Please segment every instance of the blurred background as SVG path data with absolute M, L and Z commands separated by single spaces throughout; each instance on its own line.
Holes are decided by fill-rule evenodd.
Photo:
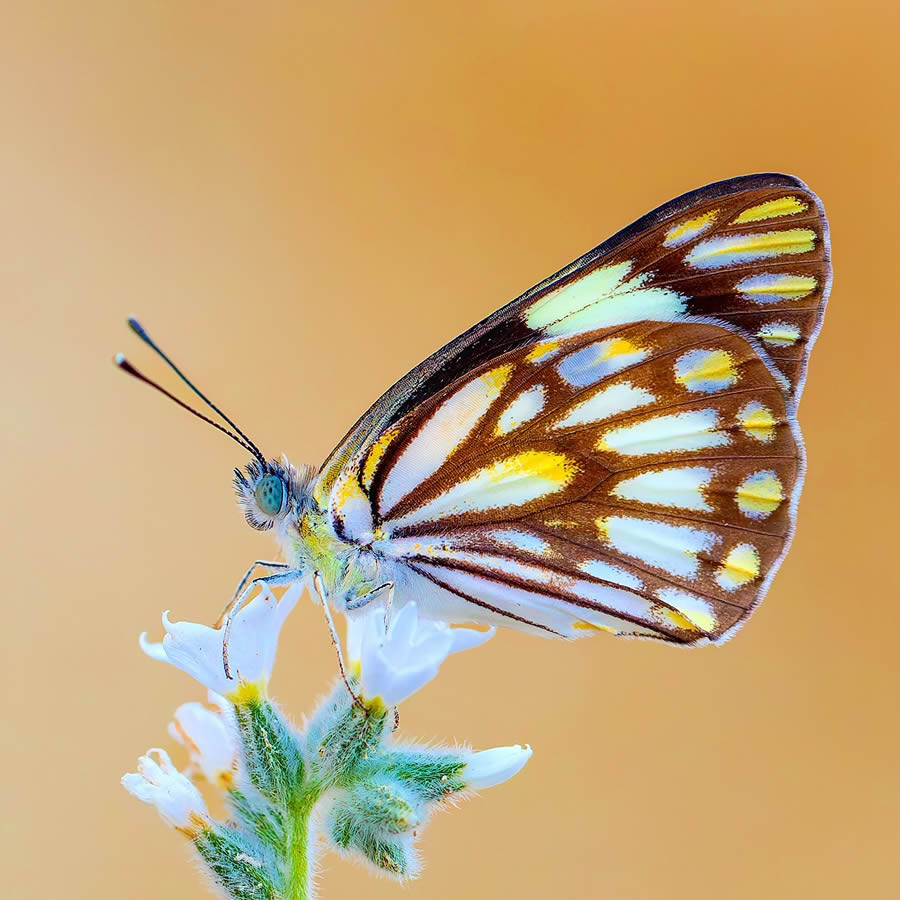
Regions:
M 425 874 L 406 889 L 328 856 L 321 877 L 322 898 L 578 897 L 653 898 L 896 898 L 900 789 L 897 628 L 898 543 L 897 32 L 896 4 L 760 0 L 754 4 L 618 2 L 270 3 L 84 2 L 3 4 L 0 169 L 0 341 L 5 598 L 2 625 L 2 892 L 9 897 L 192 898 L 205 895 L 182 841 L 117 783 L 149 745 L 170 746 L 164 727 L 177 704 L 201 695 L 187 677 L 141 656 L 137 633 L 161 634 L 158 615 L 212 621 L 249 560 L 272 554 L 270 538 L 248 530 L 231 497 L 230 470 L 245 460 L 232 444 L 116 371 L 109 360 L 117 349 L 157 374 L 162 368 L 124 327 L 132 312 L 268 452 L 317 463 L 380 392 L 439 345 L 657 204 L 712 180 L 759 170 L 797 173 L 822 197 L 831 218 L 836 280 L 800 412 L 811 459 L 796 541 L 762 609 L 731 644 L 691 653 L 600 636 L 571 646 L 503 633 L 485 649 L 450 661 L 439 679 L 403 707 L 403 736 L 468 740 L 478 747 L 530 741 L 536 753 L 521 777 L 434 821 L 424 834 Z M 298 720 L 335 674 L 322 615 L 308 602 L 298 607 L 284 633 L 273 691 Z

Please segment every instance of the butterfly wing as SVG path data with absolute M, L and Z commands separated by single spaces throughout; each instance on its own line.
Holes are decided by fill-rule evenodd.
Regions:
M 817 199 L 796 178 L 762 174 L 711 185 L 661 207 L 453 341 L 398 382 L 358 422 L 322 469 L 315 493 L 338 536 L 370 553 L 445 619 L 495 620 L 568 637 L 598 629 L 687 643 L 724 638 L 743 622 L 761 598 L 789 544 L 804 463 L 793 411 L 812 342 L 819 327 L 830 282 L 826 223 Z

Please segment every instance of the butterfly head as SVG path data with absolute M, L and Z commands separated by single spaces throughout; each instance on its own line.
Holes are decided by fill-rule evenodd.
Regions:
M 235 468 L 233 482 L 238 502 L 249 524 L 256 530 L 266 530 L 296 515 L 299 509 L 305 505 L 311 496 L 311 488 L 315 473 L 314 467 L 308 466 L 295 467 L 283 456 L 280 461 L 272 460 L 263 463 L 256 459 L 247 464 L 243 470 Z

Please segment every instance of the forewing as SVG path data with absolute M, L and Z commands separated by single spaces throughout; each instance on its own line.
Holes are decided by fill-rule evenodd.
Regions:
M 819 199 L 796 177 L 767 173 L 726 180 L 689 192 L 652 211 L 447 344 L 397 382 L 355 424 L 320 469 L 317 497 L 322 506 L 342 470 L 360 450 L 377 441 L 392 424 L 449 385 L 503 353 L 521 347 L 616 325 L 645 320 L 679 321 L 702 315 L 728 324 L 745 337 L 758 340 L 781 377 L 785 395 L 796 401 L 803 384 L 809 352 L 821 324 L 831 280 L 827 223 Z
M 722 639 L 741 623 L 760 599 L 788 545 L 802 466 L 799 442 L 778 377 L 748 340 L 729 328 L 699 321 L 619 325 L 505 353 L 410 412 L 346 467 L 331 497 L 330 516 L 336 534 L 389 562 L 404 567 L 421 579 L 418 590 L 440 594 L 432 602 L 464 601 L 468 619 L 495 619 L 571 637 L 598 629 L 687 643 Z

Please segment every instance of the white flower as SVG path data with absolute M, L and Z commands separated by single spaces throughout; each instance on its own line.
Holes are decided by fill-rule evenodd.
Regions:
M 471 754 L 461 774 L 467 788 L 477 790 L 494 786 L 503 782 L 517 774 L 531 757 L 532 751 L 530 746 L 515 745 L 476 752 Z
M 188 751 L 190 763 L 184 774 L 199 772 L 211 783 L 227 789 L 234 783 L 239 753 L 238 740 L 230 706 L 224 698 L 210 690 L 209 703 L 191 702 L 180 705 L 168 727 L 169 734 Z
M 348 618 L 348 652 L 352 664 L 359 666 L 362 695 L 367 704 L 379 702 L 388 707 L 398 704 L 416 692 L 436 675 L 442 662 L 452 653 L 471 648 L 483 643 L 494 635 L 494 629 L 484 632 L 461 628 L 451 628 L 443 622 L 419 618 L 416 604 L 411 601 L 394 615 L 386 633 L 383 609 L 377 608 L 360 617 Z
M 209 626 L 187 622 L 171 622 L 166 611 L 162 618 L 166 634 L 161 643 L 148 643 L 145 633 L 140 636 L 140 646 L 150 657 L 168 662 L 183 670 L 209 689 L 230 699 L 238 698 L 246 688 L 258 691 L 264 690 L 273 669 L 279 634 L 286 617 L 296 604 L 303 589 L 302 581 L 291 586 L 279 600 L 266 585 L 262 585 L 260 591 L 241 608 L 234 617 L 226 649 L 224 624 Z M 225 670 L 226 651 L 229 674 Z
M 154 748 L 138 759 L 138 773 L 128 773 L 122 777 L 121 783 L 129 792 L 143 802 L 153 805 L 166 823 L 193 838 L 210 826 L 210 816 L 206 805 L 198 790 L 187 777 L 176 769 L 165 750 Z M 158 756 L 158 762 L 152 755 Z

